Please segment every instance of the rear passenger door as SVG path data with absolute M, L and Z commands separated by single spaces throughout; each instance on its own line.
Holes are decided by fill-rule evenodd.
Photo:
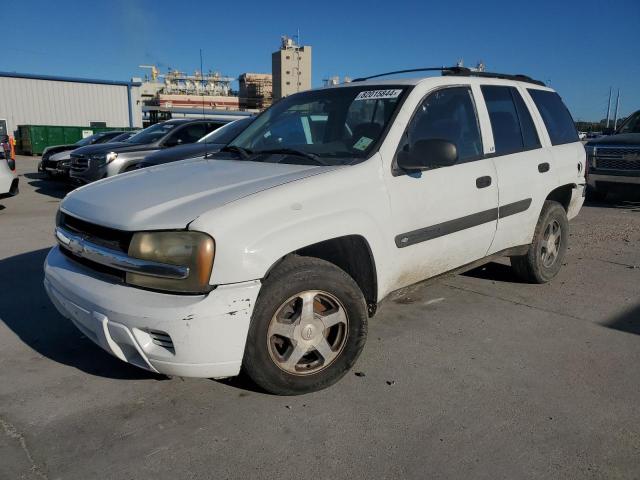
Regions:
M 531 242 L 538 217 L 544 200 L 550 189 L 550 173 L 552 158 L 550 152 L 542 147 L 540 136 L 528 107 L 520 90 L 516 86 L 493 85 L 482 85 L 480 89 L 484 98 L 489 117 L 493 137 L 494 149 L 493 159 L 497 173 L 499 199 L 498 222 L 496 234 L 488 254 L 495 253 L 511 247 L 525 245 Z

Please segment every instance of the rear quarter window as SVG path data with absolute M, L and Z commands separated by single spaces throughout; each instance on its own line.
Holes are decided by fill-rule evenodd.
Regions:
M 573 120 L 568 110 L 557 93 L 549 91 L 533 89 L 527 89 L 532 98 L 542 118 L 548 132 L 552 145 L 557 145 L 575 142 L 579 140 L 576 128 Z

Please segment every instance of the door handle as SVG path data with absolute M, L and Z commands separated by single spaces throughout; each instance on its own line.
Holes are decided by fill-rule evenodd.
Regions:
M 491 185 L 492 181 L 491 177 L 489 176 L 483 176 L 476 179 L 476 187 L 480 189 L 485 188 Z
M 549 171 L 550 169 L 550 167 L 549 163 L 545 162 L 543 163 L 538 164 L 538 170 L 540 173 L 544 173 Z

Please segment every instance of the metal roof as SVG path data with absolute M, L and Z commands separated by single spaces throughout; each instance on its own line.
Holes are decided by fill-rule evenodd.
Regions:
M 49 75 L 31 74 L 12 72 L 0 72 L 0 77 L 19 78 L 38 80 L 55 81 L 76 83 L 95 84 L 125 86 L 141 86 L 141 82 L 107 80 L 93 79 L 73 77 L 69 77 Z

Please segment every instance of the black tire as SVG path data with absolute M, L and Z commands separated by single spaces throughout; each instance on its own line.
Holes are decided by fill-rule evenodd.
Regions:
M 511 264 L 517 276 L 525 282 L 538 284 L 547 283 L 555 277 L 561 268 L 567 249 L 569 233 L 569 225 L 565 209 L 558 203 L 554 201 L 545 201 L 535 229 L 533 241 L 525 255 L 511 257 Z M 556 246 L 550 249 L 556 251 L 553 259 L 549 258 L 547 248 L 547 232 L 557 224 L 561 232 Z
M 367 334 L 367 307 L 363 294 L 353 279 L 345 272 L 334 265 L 321 259 L 291 255 L 283 260 L 265 279 L 253 312 L 243 359 L 244 372 L 259 386 L 268 392 L 279 395 L 295 395 L 308 393 L 326 388 L 341 379 L 354 365 L 364 346 Z M 291 373 L 282 369 L 273 358 L 272 335 L 269 335 L 269 327 L 274 317 L 290 299 L 308 291 L 316 291 L 325 292 L 339 301 L 348 319 L 342 335 L 342 346 L 332 361 L 315 373 Z M 313 297 L 313 304 L 315 308 L 317 297 Z

